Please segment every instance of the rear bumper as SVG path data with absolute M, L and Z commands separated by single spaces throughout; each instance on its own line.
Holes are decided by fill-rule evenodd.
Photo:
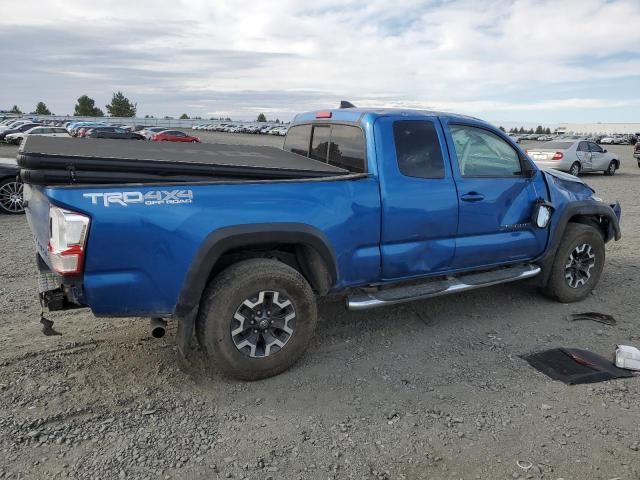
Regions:
M 37 254 L 36 262 L 38 270 L 38 284 L 40 305 L 50 311 L 60 311 L 87 307 L 84 303 L 84 289 L 82 283 L 76 279 L 66 279 L 52 271 L 39 254 Z
M 542 169 L 554 169 L 566 172 L 568 171 L 571 165 L 570 163 L 564 160 L 556 161 L 533 161 L 537 166 Z

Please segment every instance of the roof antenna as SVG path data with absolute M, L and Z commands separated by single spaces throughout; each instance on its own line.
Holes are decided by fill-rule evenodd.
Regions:
M 352 108 L 356 108 L 355 105 L 348 101 L 344 100 L 343 99 L 340 103 L 340 109 Z

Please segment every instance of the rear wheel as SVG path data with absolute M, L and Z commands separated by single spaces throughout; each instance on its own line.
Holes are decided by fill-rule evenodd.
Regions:
M 315 298 L 312 290 L 304 277 L 296 270 L 278 261 L 269 259 L 252 259 L 237 263 L 229 267 L 213 279 L 205 291 L 198 315 L 196 331 L 199 342 L 207 356 L 227 375 L 244 380 L 257 380 L 278 374 L 290 367 L 302 356 L 314 334 L 317 316 Z
M 605 260 L 605 249 L 603 237 L 597 229 L 591 226 L 577 223 L 569 223 L 564 233 L 564 237 L 559 246 L 551 269 L 548 282 L 542 291 L 547 295 L 564 303 L 574 302 L 582 299 L 590 293 L 599 281 Z
M 13 178 L 0 180 L 0 212 L 7 214 L 20 214 L 24 213 L 23 196 L 23 183 Z
M 574 162 L 571 167 L 569 171 L 570 174 L 577 177 L 580 173 L 581 169 L 581 166 L 579 162 Z
M 615 173 L 617 169 L 617 165 L 616 161 L 611 161 L 607 168 L 604 172 L 604 175 L 609 176 L 613 176 Z

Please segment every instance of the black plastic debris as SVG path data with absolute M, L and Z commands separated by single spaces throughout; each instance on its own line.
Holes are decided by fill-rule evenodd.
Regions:
M 42 332 L 45 336 L 51 336 L 62 335 L 61 333 L 53 329 L 54 322 L 50 320 L 43 316 L 42 315 L 39 322 L 43 325 Z
M 607 325 L 611 326 L 616 324 L 616 320 L 613 316 L 596 312 L 585 312 L 583 313 L 578 313 L 570 314 L 568 318 L 570 322 L 571 321 L 583 321 L 588 320 L 593 321 Z
M 521 356 L 533 367 L 553 379 L 571 385 L 601 382 L 618 378 L 626 378 L 635 376 L 632 372 L 616 367 L 610 360 L 591 352 L 579 349 L 563 348 L 558 348 Z

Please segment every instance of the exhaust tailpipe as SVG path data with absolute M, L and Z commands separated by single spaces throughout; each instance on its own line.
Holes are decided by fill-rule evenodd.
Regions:
M 161 338 L 165 335 L 167 322 L 161 318 L 155 317 L 150 319 L 150 328 L 152 337 L 157 338 Z

